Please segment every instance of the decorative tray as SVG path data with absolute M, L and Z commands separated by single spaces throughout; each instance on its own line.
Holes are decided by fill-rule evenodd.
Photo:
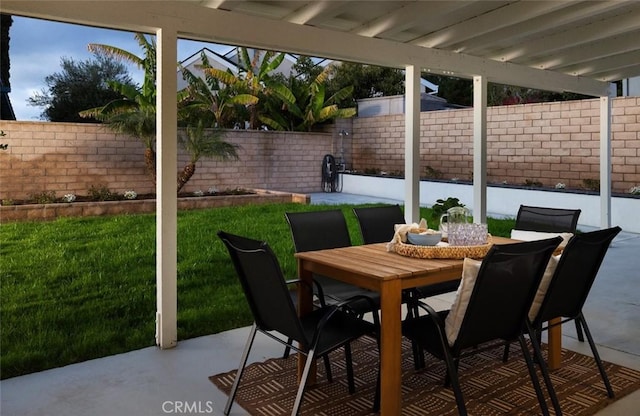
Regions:
M 394 245 L 394 251 L 403 256 L 426 259 L 462 259 L 466 257 L 480 259 L 486 255 L 493 244 L 490 234 L 487 238 L 487 243 L 483 245 L 471 246 L 423 246 L 404 243 L 398 243 Z

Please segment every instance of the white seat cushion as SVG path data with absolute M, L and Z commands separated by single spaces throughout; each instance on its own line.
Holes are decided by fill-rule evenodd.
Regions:
M 470 298 L 482 262 L 478 260 L 474 260 L 469 258 L 465 258 L 463 264 L 463 269 L 461 281 L 457 291 L 456 296 L 449 313 L 445 319 L 445 331 L 449 345 L 453 345 L 458 335 Z
M 533 241 L 552 238 L 558 236 L 562 237 L 563 239 L 559 246 L 564 247 L 573 235 L 572 233 L 554 233 L 523 230 L 511 229 L 511 239 L 523 241 Z
M 457 291 L 449 313 L 445 319 L 445 331 L 449 345 L 452 346 L 457 338 L 476 280 L 479 271 L 482 263 L 481 261 L 468 258 L 464 258 L 463 269 L 461 281 Z M 547 266 L 541 282 L 538 288 L 532 305 L 529 312 L 529 319 L 533 320 L 539 311 L 540 307 L 556 269 L 561 255 L 551 257 Z
M 541 304 L 545 296 L 549 286 L 552 278 L 555 273 L 560 257 L 560 255 L 551 257 L 547 266 L 540 284 L 538 288 L 528 315 L 529 320 L 532 322 L 540 310 Z

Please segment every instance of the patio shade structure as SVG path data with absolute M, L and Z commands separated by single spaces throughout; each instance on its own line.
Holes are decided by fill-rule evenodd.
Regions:
M 419 83 L 421 71 L 474 79 L 474 211 L 477 221 L 483 221 L 486 216 L 486 107 L 487 83 L 492 82 L 547 90 L 576 92 L 600 98 L 601 145 L 600 149 L 601 215 L 603 228 L 610 225 L 610 151 L 612 81 L 640 75 L 640 2 L 631 1 L 290 1 L 185 0 L 181 1 L 55 1 L 3 0 L 0 4 L 0 13 L 152 34 L 157 37 L 158 50 L 157 139 L 158 174 L 157 189 L 157 344 L 164 349 L 177 344 L 176 245 L 176 110 L 177 38 L 230 44 L 405 69 L 406 76 L 405 161 L 405 214 L 408 220 L 416 220 L 419 214 Z

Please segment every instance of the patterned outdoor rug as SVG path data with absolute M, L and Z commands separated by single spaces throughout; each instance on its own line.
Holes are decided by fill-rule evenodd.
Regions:
M 517 342 L 512 345 L 509 363 L 502 363 L 502 349 L 498 348 L 463 359 L 460 364 L 460 380 L 469 414 L 477 416 L 508 415 L 539 415 L 541 411 Z M 348 394 L 344 364 L 344 354 L 341 348 L 330 356 L 334 382 L 329 384 L 324 376 L 324 365 L 318 365 L 318 384 L 307 389 L 302 406 L 302 415 L 348 416 L 372 414 L 372 403 L 374 394 L 378 355 L 375 341 L 369 337 L 352 343 L 356 392 L 353 396 Z M 562 367 L 551 374 L 565 416 L 581 416 L 592 415 L 612 402 L 640 388 L 640 372 L 609 363 L 604 363 L 616 396 L 609 400 L 594 360 L 589 357 L 563 349 L 562 354 Z M 254 363 L 246 368 L 236 398 L 237 403 L 252 415 L 284 415 L 290 413 L 296 393 L 296 356 L 292 355 L 287 359 L 271 359 L 262 363 Z M 438 416 L 458 414 L 452 389 L 443 387 L 444 364 L 427 354 L 427 367 L 419 372 L 414 371 L 410 345 L 406 340 L 403 344 L 403 415 Z M 211 376 L 210 380 L 228 395 L 235 376 L 235 371 Z M 552 413 L 551 402 L 547 400 Z M 546 398 L 546 390 L 542 384 Z

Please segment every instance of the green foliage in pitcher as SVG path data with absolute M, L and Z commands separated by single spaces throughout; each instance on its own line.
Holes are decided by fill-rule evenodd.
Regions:
M 446 213 L 448 209 L 455 207 L 464 207 L 465 205 L 461 203 L 458 198 L 448 197 L 446 200 L 438 199 L 435 204 L 431 207 L 432 211 L 431 218 L 431 224 L 435 224 L 439 222 L 441 216 Z

